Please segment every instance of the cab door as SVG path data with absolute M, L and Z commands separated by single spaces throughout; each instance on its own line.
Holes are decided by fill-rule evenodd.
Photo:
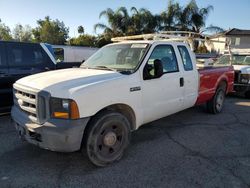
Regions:
M 199 83 L 198 79 L 199 80 L 198 72 L 193 62 L 195 62 L 195 59 L 191 59 L 193 58 L 189 55 L 192 53 L 185 45 L 177 45 L 178 50 L 180 55 L 180 59 L 182 63 L 183 71 L 183 75 L 184 95 L 184 109 L 187 108 L 188 108 L 194 105 L 197 99 L 198 93 Z
M 12 102 L 12 84 L 9 79 L 9 71 L 7 62 L 6 58 L 5 43 L 0 43 L 0 112 L 4 112 L 11 106 Z
M 142 88 L 142 103 L 144 114 L 143 112 L 144 119 L 144 123 L 145 123 L 161 118 L 179 111 L 183 108 L 183 98 L 184 88 L 182 82 L 182 75 L 180 71 L 178 63 L 174 49 L 172 45 L 161 44 L 156 46 L 155 46 L 148 60 L 147 61 L 143 71 Z M 162 64 L 163 68 L 163 75 L 159 78 L 154 78 L 154 60 L 160 60 Z M 145 78 L 145 74 L 150 74 L 148 79 Z

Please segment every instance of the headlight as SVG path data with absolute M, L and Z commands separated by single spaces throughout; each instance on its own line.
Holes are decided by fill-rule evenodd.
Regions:
M 246 84 L 248 84 L 250 80 L 249 77 L 250 79 L 250 75 L 248 74 L 241 74 L 240 77 L 240 82 Z
M 51 116 L 52 118 L 69 119 L 78 119 L 79 117 L 79 112 L 78 107 L 75 101 L 70 99 L 50 98 L 50 108 Z

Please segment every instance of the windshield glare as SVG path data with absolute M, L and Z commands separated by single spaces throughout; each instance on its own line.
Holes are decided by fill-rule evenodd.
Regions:
M 233 54 L 232 59 L 231 61 L 230 59 L 230 55 L 225 55 L 221 56 L 217 61 L 216 64 L 225 65 L 230 65 L 230 63 L 232 60 L 232 65 L 250 65 L 250 55 L 234 55 Z
M 102 48 L 81 65 L 81 67 L 94 68 L 111 69 L 119 72 L 126 71 L 130 71 L 131 73 L 135 71 L 145 53 L 148 47 L 148 44 L 142 43 L 127 43 L 125 44 L 120 44 L 108 45 Z

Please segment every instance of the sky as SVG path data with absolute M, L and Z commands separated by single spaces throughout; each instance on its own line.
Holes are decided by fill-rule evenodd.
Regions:
M 168 0 L 0 0 L 0 19 L 12 29 L 16 24 L 29 25 L 32 27 L 36 27 L 37 25 L 36 21 L 40 19 L 44 19 L 45 16 L 49 16 L 53 19 L 58 19 L 64 22 L 66 26 L 70 28 L 69 36 L 74 37 L 78 35 L 77 28 L 81 24 L 84 28 L 86 33 L 91 34 L 95 34 L 93 27 L 95 23 L 106 23 L 105 18 L 99 19 L 99 13 L 107 8 L 117 9 L 119 7 L 124 6 L 128 8 L 128 11 L 131 7 L 142 8 L 146 8 L 155 14 L 165 11 L 167 7 Z M 207 20 L 207 26 L 212 25 L 218 26 L 227 29 L 231 28 L 250 29 L 250 0 L 196 0 L 199 7 L 204 7 L 211 5 L 215 8 L 210 14 Z M 191 0 L 175 0 L 184 6 Z

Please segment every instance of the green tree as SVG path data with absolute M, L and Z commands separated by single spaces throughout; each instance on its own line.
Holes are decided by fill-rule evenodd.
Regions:
M 178 28 L 178 24 L 182 11 L 182 9 L 179 3 L 173 1 L 175 0 L 169 0 L 167 8 L 167 10 L 161 13 L 160 18 L 161 16 L 161 29 L 166 31 L 169 30 L 177 30 Z
M 216 26 L 212 26 L 206 27 L 206 20 L 209 15 L 213 9 L 214 9 L 212 5 L 208 5 L 207 7 L 199 8 L 196 2 L 196 0 L 191 0 L 183 9 L 181 12 L 179 19 L 179 25 L 181 29 L 182 30 L 186 30 L 201 33 L 205 31 L 220 32 L 224 29 L 221 28 Z
M 125 35 L 127 33 L 128 27 L 130 20 L 127 9 L 125 7 L 121 7 L 114 11 L 109 8 L 105 10 L 100 13 L 99 18 L 106 17 L 108 22 L 108 24 L 98 23 L 94 25 L 94 30 L 101 29 L 103 30 L 105 34 L 112 37 Z
M 71 38 L 69 41 L 69 44 L 75 46 L 87 46 L 94 47 L 96 42 L 96 37 L 92 35 L 84 34 L 83 35 L 79 35 L 79 36 L 75 38 Z
M 127 9 L 124 7 L 120 7 L 115 11 L 109 8 L 101 12 L 99 16 L 100 18 L 105 17 L 107 20 L 108 24 L 99 23 L 94 25 L 94 30 L 101 29 L 103 30 L 105 35 L 111 37 L 135 34 L 149 33 L 153 32 L 158 31 L 159 27 L 160 20 L 158 15 L 154 15 L 148 10 L 144 8 L 142 8 L 138 10 L 134 7 L 132 7 L 130 11 L 131 15 L 129 14 Z
M 112 43 L 111 41 L 111 37 L 107 35 L 101 34 L 102 35 L 98 35 L 96 38 L 95 48 L 96 47 L 98 47 L 99 48 L 105 45 Z
M 12 40 L 12 38 L 10 28 L 3 23 L 2 22 L 0 18 L 0 40 Z
M 80 34 L 84 34 L 85 30 L 84 32 L 84 27 L 80 25 L 79 27 L 78 25 L 78 33 Z
M 158 31 L 160 24 L 160 18 L 158 15 L 154 15 L 148 10 L 144 8 L 137 10 L 137 8 L 133 7 L 131 8 L 131 12 L 132 14 L 128 32 L 126 33 L 131 34 L 137 34 L 152 33 Z
M 20 24 L 18 24 L 14 27 L 13 32 L 13 36 L 14 40 L 22 42 L 31 42 L 33 38 L 32 37 L 32 28 L 28 25 L 23 26 Z
M 130 35 L 150 33 L 161 31 L 176 30 L 191 31 L 200 33 L 205 32 L 219 32 L 223 31 L 220 27 L 212 26 L 206 27 L 206 20 L 209 15 L 213 9 L 213 6 L 209 5 L 203 8 L 199 8 L 195 0 L 191 0 L 186 6 L 182 6 L 174 0 L 169 0 L 168 3 L 167 9 L 160 14 L 153 14 L 148 10 L 143 8 L 139 9 L 132 7 L 129 15 L 126 7 L 121 7 L 114 11 L 114 10 L 108 8 L 100 13 L 99 18 L 105 17 L 107 21 L 107 24 L 99 23 L 95 24 L 94 30 L 101 29 L 103 30 L 103 35 L 110 38 L 118 36 Z
M 69 28 L 65 26 L 65 24 L 57 19 L 52 21 L 48 15 L 44 20 L 41 20 L 41 19 L 37 21 L 38 26 L 32 31 L 36 42 L 46 42 L 52 44 L 65 44 L 65 43 L 68 38 Z

